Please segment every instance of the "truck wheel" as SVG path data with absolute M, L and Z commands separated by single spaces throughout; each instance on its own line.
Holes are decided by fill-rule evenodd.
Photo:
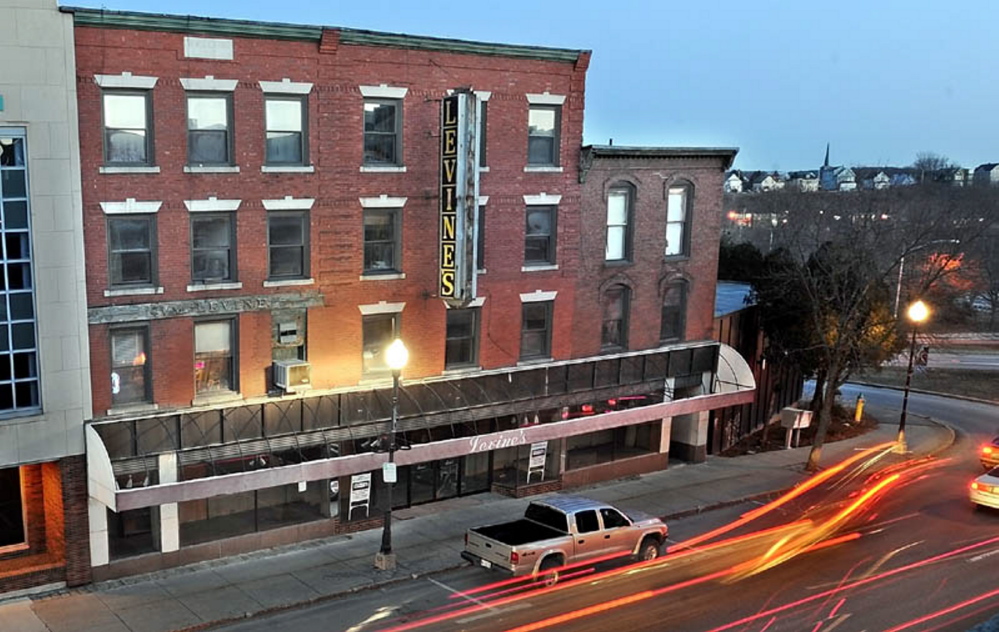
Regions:
M 650 561 L 659 557 L 660 551 L 660 544 L 653 538 L 648 537 L 643 540 L 639 549 L 638 558 L 641 561 Z
M 539 571 L 541 582 L 544 587 L 551 587 L 557 584 L 560 574 L 558 568 L 563 565 L 558 558 L 548 558 L 542 562 Z

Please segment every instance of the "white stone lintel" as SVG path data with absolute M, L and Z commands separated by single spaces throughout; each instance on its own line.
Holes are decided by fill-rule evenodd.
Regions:
M 405 197 L 391 197 L 386 194 L 382 194 L 377 197 L 362 197 L 358 199 L 363 208 L 400 208 L 404 206 L 409 198 Z
M 266 211 L 293 210 L 311 210 L 315 202 L 315 198 L 294 198 L 290 196 L 286 196 L 282 199 L 261 200 Z
M 241 199 L 218 199 L 211 195 L 209 198 L 200 200 L 185 200 L 184 203 L 189 212 L 233 211 L 237 211 L 241 203 Z
M 213 75 L 209 75 L 203 78 L 179 78 L 184 90 L 193 91 L 222 92 L 233 92 L 238 84 L 238 80 L 232 79 L 216 79 Z
M 94 75 L 96 83 L 102 88 L 111 89 L 123 89 L 148 90 L 154 88 L 159 77 L 147 76 L 136 76 L 129 72 L 124 72 L 120 75 L 104 75 L 98 74 Z
M 359 89 L 363 97 L 368 98 L 399 99 L 404 99 L 409 89 L 405 87 L 393 87 L 386 84 L 382 84 L 378 86 L 370 86 L 360 85 Z
M 138 201 L 134 198 L 128 198 L 123 202 L 100 202 L 103 212 L 108 215 L 117 214 L 146 214 L 158 212 L 162 204 L 162 201 Z
M 405 302 L 395 302 L 391 303 L 384 301 L 380 301 L 379 303 L 375 304 L 358 305 L 358 308 L 362 315 L 371 315 L 395 313 L 400 313 L 403 311 L 406 304 Z
M 543 302 L 556 300 L 555 299 L 557 295 L 557 291 L 548 291 L 536 290 L 535 292 L 529 293 L 521 293 L 520 296 L 522 303 L 533 302 Z
M 314 84 L 307 82 L 292 82 L 289 78 L 284 78 L 280 81 L 259 81 L 260 88 L 264 93 L 271 94 L 282 94 L 305 95 L 310 93 Z

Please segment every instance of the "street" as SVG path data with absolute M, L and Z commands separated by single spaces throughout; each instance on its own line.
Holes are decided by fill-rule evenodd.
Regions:
M 901 456 L 865 457 L 823 485 L 690 551 L 675 545 L 728 525 L 760 506 L 748 503 L 671 522 L 671 554 L 654 564 L 641 567 L 584 569 L 579 577 L 551 589 L 522 589 L 482 570 L 468 567 L 413 581 L 407 581 L 221 629 L 244 632 L 278 629 L 311 630 L 476 629 L 655 630 L 667 629 L 717 631 L 730 629 L 779 631 L 882 630 L 965 630 L 999 610 L 993 567 L 999 553 L 999 512 L 975 510 L 967 499 L 967 484 L 981 470 L 974 449 L 997 429 L 996 407 L 914 393 L 910 400 L 910 423 L 926 423 L 924 416 L 946 421 L 959 430 L 955 445 L 934 461 L 901 463 Z M 863 387 L 869 410 L 887 425 L 897 418 L 900 392 Z M 895 474 L 899 477 L 858 506 L 856 513 L 814 542 L 807 536 Z M 853 402 L 860 389 L 850 385 L 842 389 L 844 402 Z M 781 563 L 768 568 L 760 561 L 778 557 Z M 812 521 L 801 531 L 796 524 L 802 520 Z M 796 539 L 805 544 L 789 551 Z

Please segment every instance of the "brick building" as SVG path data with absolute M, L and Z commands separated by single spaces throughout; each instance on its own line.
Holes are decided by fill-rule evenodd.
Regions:
M 72 17 L 59 13 L 54 0 L 13 0 L 0 7 L 5 62 L 0 65 L 0 223 L 2 271 L 0 282 L 0 593 L 10 594 L 89 582 L 91 570 L 88 552 L 86 461 L 84 455 L 84 422 L 91 412 L 86 314 Z
M 581 148 L 588 51 L 502 45 L 332 28 L 73 9 L 75 25 L 94 422 L 87 427 L 94 577 L 110 577 L 381 524 L 387 488 L 380 476 L 391 420 L 391 376 L 382 351 L 398 336 L 411 352 L 400 397 L 393 507 L 400 507 L 489 490 L 518 495 L 664 467 L 670 450 L 693 460 L 703 458 L 708 410 L 751 400 L 753 380 L 735 351 L 711 339 L 722 177 L 736 151 Z M 629 296 L 604 300 L 608 284 L 628 287 Z M 626 183 L 633 198 L 622 201 L 617 183 Z

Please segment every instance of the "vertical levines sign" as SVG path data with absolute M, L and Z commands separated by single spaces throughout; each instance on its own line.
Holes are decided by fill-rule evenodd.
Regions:
M 442 100 L 441 123 L 440 203 L 439 296 L 452 305 L 463 306 L 475 298 L 475 232 L 478 180 L 476 130 L 476 106 L 474 93 L 466 91 L 457 91 Z

